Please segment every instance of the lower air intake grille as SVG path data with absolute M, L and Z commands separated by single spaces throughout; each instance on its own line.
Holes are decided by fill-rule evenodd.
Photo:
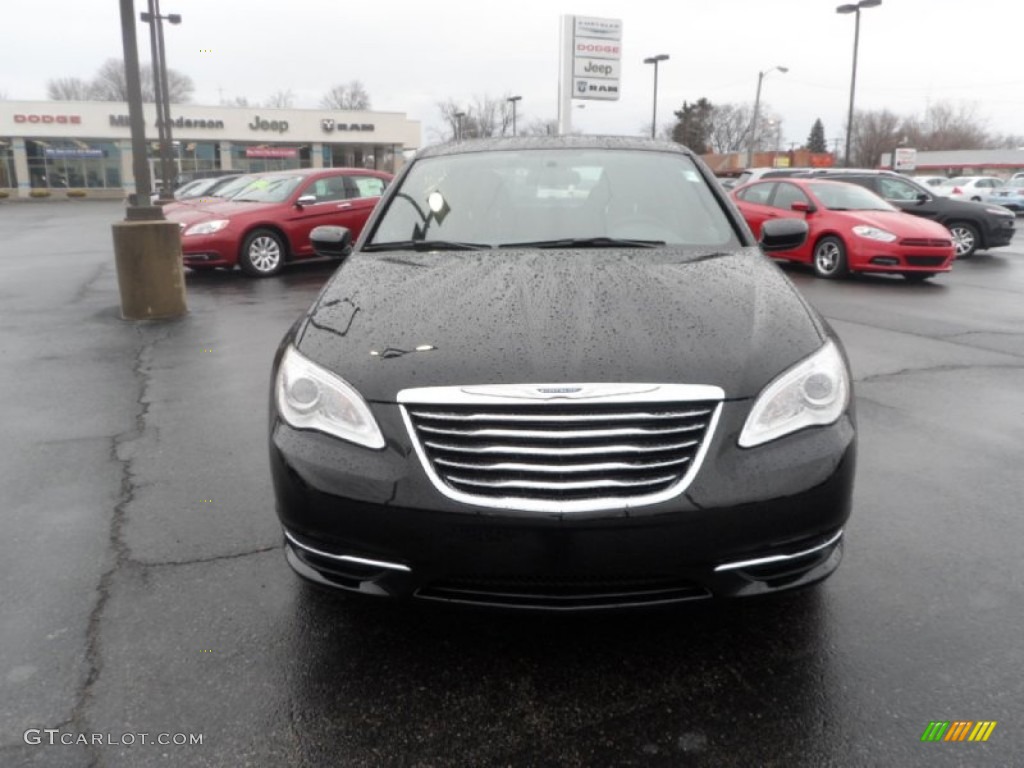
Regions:
M 719 400 L 621 402 L 618 396 L 608 403 L 597 397 L 581 402 L 567 397 L 507 404 L 497 402 L 461 404 L 407 403 L 403 411 L 428 474 L 443 493 L 479 505 L 528 510 L 579 511 L 653 503 L 680 493 L 695 471 L 718 412 Z

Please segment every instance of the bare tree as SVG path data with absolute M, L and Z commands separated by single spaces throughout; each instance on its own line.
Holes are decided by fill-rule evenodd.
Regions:
M 273 92 L 266 100 L 263 105 L 268 108 L 279 108 L 284 109 L 294 107 L 295 95 L 291 89 L 284 89 Z
M 852 166 L 873 168 L 878 165 L 883 154 L 891 151 L 902 143 L 903 136 L 900 130 L 903 121 L 899 116 L 889 110 L 855 111 L 851 139 L 851 161 Z
M 94 98 L 94 89 L 91 83 L 77 77 L 68 77 L 48 80 L 46 85 L 48 98 L 52 100 L 67 101 L 86 101 Z
M 112 58 L 106 60 L 97 72 L 90 84 L 91 93 L 90 98 L 102 101 L 128 101 L 128 91 L 123 60 Z M 184 103 L 190 101 L 194 88 L 194 83 L 190 77 L 169 68 L 167 71 L 169 98 L 170 103 Z M 153 84 L 153 71 L 151 65 L 142 65 L 140 69 L 143 102 L 155 102 L 155 90 Z
M 334 85 L 324 96 L 321 101 L 320 106 L 325 109 L 350 110 L 367 110 L 371 108 L 369 95 L 360 80 L 353 80 L 346 84 Z
M 925 113 L 923 124 L 927 135 L 926 148 L 932 150 L 978 149 L 989 147 L 991 139 L 984 120 L 978 116 L 976 105 L 963 103 L 955 107 L 947 102 L 940 102 L 931 105 Z
M 747 150 L 752 120 L 752 109 L 744 104 L 727 103 L 715 105 L 712 113 L 708 138 L 712 151 L 722 154 Z M 757 135 L 764 137 L 766 133 L 767 114 L 770 110 L 759 111 L 759 121 L 763 124 Z
M 237 96 L 230 99 L 221 99 L 219 103 L 223 106 L 236 107 L 248 107 L 252 106 L 248 98 L 243 96 Z
M 517 130 L 520 135 L 531 136 L 558 135 L 558 120 L 555 118 L 542 119 L 538 118 L 530 121 Z
M 447 130 L 442 137 L 445 141 L 457 137 L 460 120 L 455 115 L 462 113 L 461 126 L 463 138 L 480 138 L 507 135 L 511 133 L 512 123 L 512 110 L 507 94 L 501 97 L 477 96 L 467 105 L 462 105 L 451 99 L 436 104 Z

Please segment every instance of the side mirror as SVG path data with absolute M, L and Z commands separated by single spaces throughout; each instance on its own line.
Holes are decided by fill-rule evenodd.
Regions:
M 922 192 L 923 193 L 918 194 L 915 201 L 919 204 L 922 204 L 926 202 L 930 199 L 928 195 Z
M 298 208 L 302 208 L 307 205 L 311 205 L 316 203 L 317 199 L 315 195 L 303 195 L 298 198 L 295 203 Z
M 323 225 L 313 229 L 310 234 L 310 239 L 314 252 L 321 257 L 337 259 L 344 259 L 352 252 L 351 233 L 349 228 L 329 225 Z
M 817 207 L 810 203 L 802 201 L 796 201 L 791 204 L 791 210 L 799 212 L 809 213 L 813 213 L 817 211 Z
M 799 219 L 773 219 L 765 222 L 762 226 L 760 245 L 764 252 L 786 251 L 795 249 L 803 245 L 807 238 L 809 230 L 806 221 Z

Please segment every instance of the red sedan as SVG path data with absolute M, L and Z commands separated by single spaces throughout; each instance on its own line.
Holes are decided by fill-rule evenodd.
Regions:
M 821 180 L 786 178 L 753 183 L 733 190 L 731 194 L 748 224 L 759 238 L 764 221 L 774 218 L 804 218 L 810 228 L 806 243 L 798 249 L 771 253 L 771 257 L 811 264 L 817 276 L 827 278 L 841 278 L 852 272 L 885 272 L 899 274 L 909 280 L 923 280 L 942 272 L 950 271 L 955 251 L 950 232 L 941 224 L 902 212 L 868 190 L 852 184 Z
M 290 261 L 315 256 L 308 237 L 312 229 L 322 225 L 344 226 L 351 231 L 353 239 L 358 236 L 392 176 L 385 172 L 361 169 L 338 168 L 334 169 L 304 169 L 262 174 L 228 200 L 168 210 L 167 218 L 181 225 L 184 265 L 196 270 L 238 266 L 249 275 L 263 277 L 275 275 Z

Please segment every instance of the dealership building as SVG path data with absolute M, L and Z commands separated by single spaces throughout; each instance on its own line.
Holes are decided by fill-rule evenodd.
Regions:
M 403 113 L 335 110 L 269 109 L 258 107 L 218 107 L 183 104 L 171 106 L 172 156 L 180 172 L 217 169 L 255 172 L 315 167 L 360 167 L 394 171 L 402 164 L 403 153 L 420 147 L 421 126 Z M 76 196 L 120 198 L 135 191 L 128 105 L 122 102 L 0 101 L 0 196 L 64 198 L 69 192 Z M 154 180 L 160 176 L 155 104 L 145 104 L 144 109 L 148 155 Z

